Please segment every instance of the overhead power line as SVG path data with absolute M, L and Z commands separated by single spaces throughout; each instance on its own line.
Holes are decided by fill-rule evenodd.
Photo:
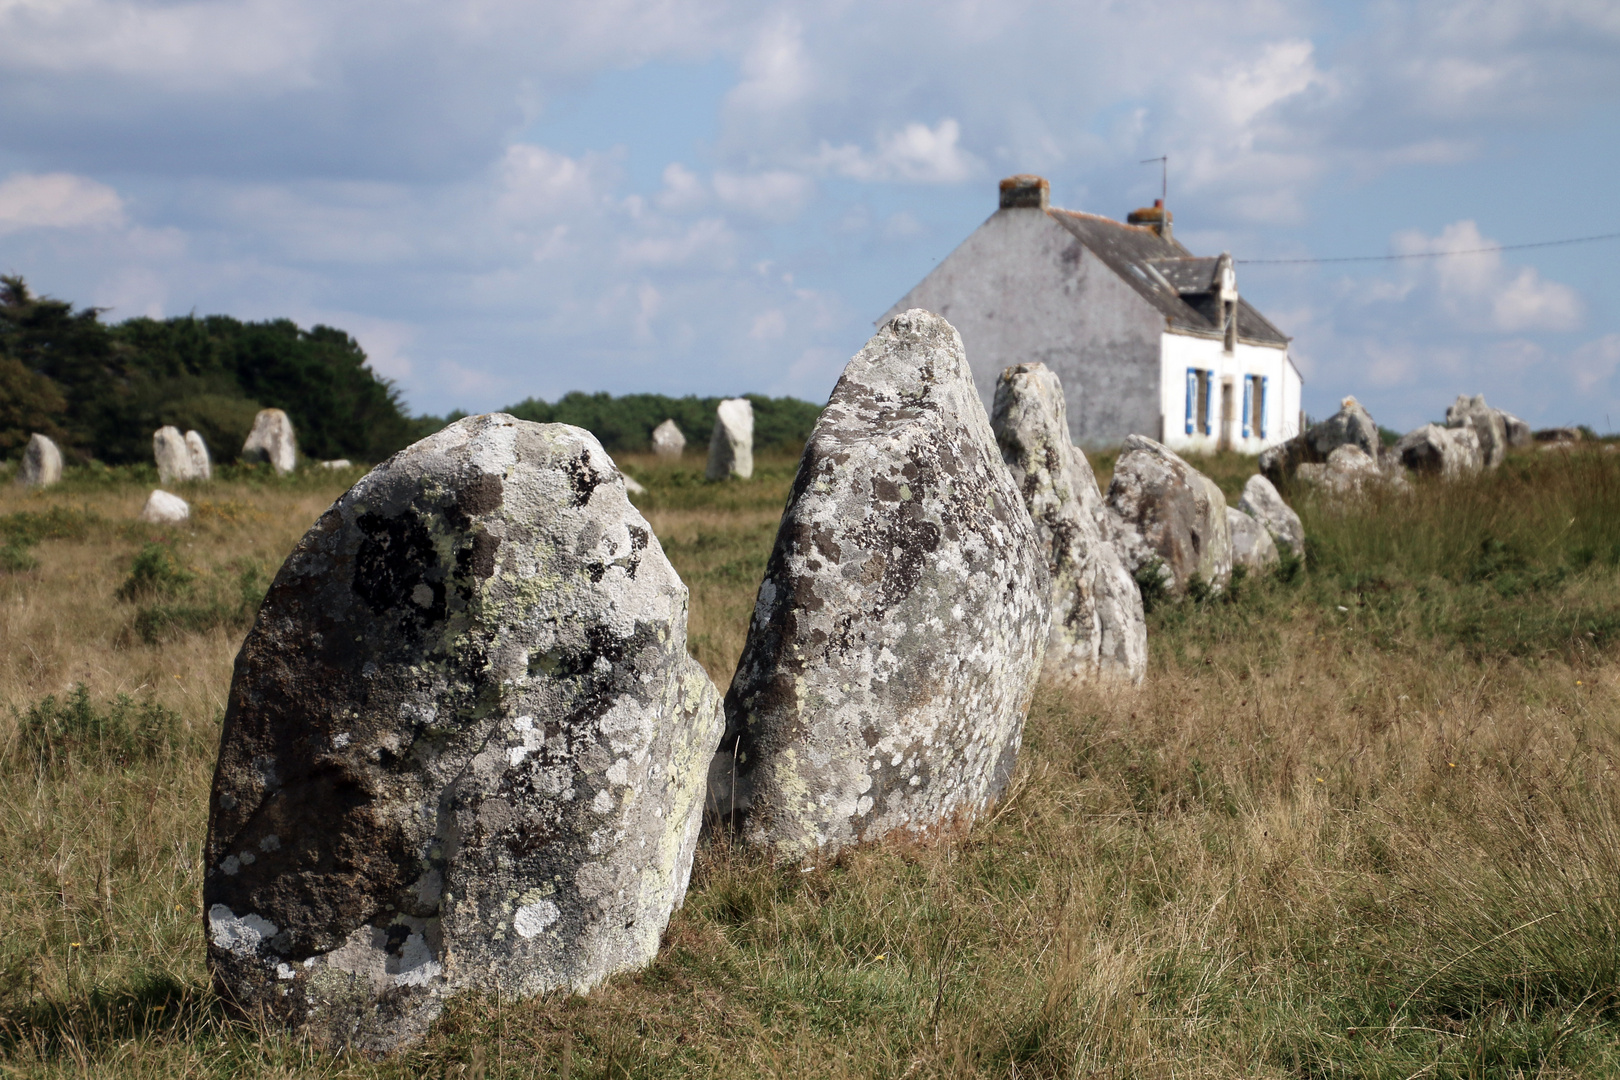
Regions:
M 1597 235 L 1557 240 L 1509 245 L 1496 245 L 1471 249 L 1380 255 L 1318 258 L 1262 259 L 1235 259 L 1234 263 L 1251 265 L 1264 264 L 1312 264 L 1392 261 L 1449 257 L 1560 246 L 1601 241 L 1620 239 L 1620 231 Z

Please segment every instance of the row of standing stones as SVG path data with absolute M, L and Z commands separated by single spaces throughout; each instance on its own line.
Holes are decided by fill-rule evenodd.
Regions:
M 712 432 L 705 477 L 712 482 L 732 478 L 749 479 L 753 472 L 753 435 L 754 421 L 752 403 L 745 398 L 721 400 L 717 408 L 716 423 Z M 684 453 L 686 438 L 673 419 L 666 419 L 651 432 L 651 448 L 659 459 L 678 460 Z
M 211 459 L 205 440 L 193 429 L 182 434 L 176 427 L 165 425 L 153 434 L 153 455 L 161 484 L 209 481 L 212 477 Z M 297 460 L 297 445 L 291 420 L 282 409 L 262 409 L 257 415 L 242 450 L 243 460 L 267 463 L 281 476 L 294 471 Z M 25 450 L 17 482 L 30 487 L 48 487 L 62 480 L 62 452 L 49 437 L 34 432 Z M 142 521 L 158 525 L 188 520 L 191 508 L 184 498 L 160 488 L 152 491 L 138 518 Z M 327 468 L 348 468 L 347 459 L 321 463 Z
M 993 425 L 978 402 L 959 336 L 943 318 L 915 309 L 890 320 L 847 365 L 804 450 L 732 683 L 723 698 L 686 649 L 688 592 L 626 492 L 626 479 L 589 432 L 494 414 L 465 418 L 374 468 L 322 515 L 282 566 L 236 660 L 210 803 L 204 894 L 209 963 L 222 996 L 249 1012 L 265 1012 L 327 1046 L 384 1054 L 421 1036 L 453 993 L 479 990 L 514 997 L 591 986 L 650 961 L 685 890 L 704 823 L 789 860 L 812 860 L 885 835 L 936 836 L 972 822 L 1006 789 L 1040 675 L 1139 682 L 1146 667 L 1146 627 L 1132 574 L 1150 562 L 1216 579 L 1234 556 L 1221 492 L 1157 442 L 1129 443 L 1105 501 L 1083 456 L 1070 445 L 1057 378 L 1038 363 L 1009 369 L 997 390 Z M 1288 513 L 1270 486 L 1261 514 Z
M 1489 406 L 1482 395 L 1459 395 L 1447 410 L 1444 425 L 1430 423 L 1409 432 L 1389 447 L 1382 446 L 1378 426 L 1368 412 L 1353 396 L 1342 399 L 1340 411 L 1292 439 L 1260 454 L 1261 472 L 1279 484 L 1293 478 L 1339 493 L 1355 493 L 1372 486 L 1405 487 L 1407 471 L 1451 480 L 1500 466 L 1510 449 L 1521 449 L 1539 444 L 1543 450 L 1563 450 L 1575 445 L 1582 437 L 1578 429 L 1556 428 L 1532 431 L 1529 424 L 1510 413 Z

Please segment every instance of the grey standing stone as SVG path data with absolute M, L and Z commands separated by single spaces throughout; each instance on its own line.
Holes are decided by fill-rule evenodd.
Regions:
M 184 437 L 191 463 L 192 479 L 206 481 L 211 480 L 211 458 L 206 443 L 201 435 L 194 430 L 188 430 Z
M 1415 472 L 1451 479 L 1479 472 L 1483 463 L 1477 431 L 1472 425 L 1449 429 L 1431 423 L 1406 434 L 1397 443 L 1395 448 L 1405 466 Z
M 1085 681 L 1100 677 L 1140 682 L 1146 670 L 1147 638 L 1141 594 L 1104 530 L 1108 522 L 1094 473 L 1084 454 L 1070 442 L 1063 391 L 1057 375 L 1041 363 L 1016 365 L 1003 371 L 996 386 L 991 422 L 1000 450 L 1029 511 L 1052 579 L 1051 630 L 1044 666 L 1047 677 Z
M 1296 557 L 1303 559 L 1305 555 L 1305 535 L 1301 520 L 1296 512 L 1284 501 L 1274 485 L 1263 474 L 1254 474 L 1246 483 L 1237 508 L 1263 524 L 1277 543 L 1290 549 Z
M 153 434 L 153 452 L 160 483 L 172 483 L 189 481 L 195 478 L 191 452 L 184 437 L 178 429 L 172 426 L 163 426 Z
M 753 467 L 753 414 L 751 402 L 744 398 L 722 400 L 717 409 L 717 420 L 712 435 L 706 475 L 710 481 L 723 480 L 733 476 L 742 479 L 751 478 Z
M 24 452 L 16 481 L 26 487 L 45 487 L 59 483 L 62 477 L 63 461 L 61 452 L 52 439 L 40 433 L 32 433 Z
M 1446 427 L 1453 429 L 1472 427 L 1478 437 L 1482 468 L 1496 468 L 1505 457 L 1508 446 L 1507 429 L 1501 413 L 1487 405 L 1483 395 L 1459 395 L 1446 412 Z
M 686 443 L 685 436 L 672 419 L 667 419 L 653 429 L 651 436 L 652 449 L 660 459 L 678 459 L 682 456 Z
M 1227 507 L 1226 512 L 1233 553 L 1233 563 L 1247 568 L 1252 573 L 1262 573 L 1268 571 L 1281 561 L 1275 542 L 1265 525 L 1248 514 L 1235 507 Z
M 998 451 L 956 331 L 941 317 L 915 308 L 888 321 L 847 366 L 809 437 L 757 600 L 741 662 L 726 698 L 727 731 L 711 770 L 711 807 L 720 820 L 734 823 L 744 840 L 793 857 L 899 833 L 925 836 L 969 822 L 1003 791 L 1012 773 L 1049 632 L 1049 576 L 1025 505 Z
M 324 469 L 332 471 L 339 471 L 348 469 L 353 467 L 351 460 L 344 458 L 337 459 L 325 460 L 320 462 L 320 466 Z
M 271 408 L 259 411 L 243 447 L 242 456 L 247 461 L 266 461 L 280 474 L 291 473 L 297 465 L 297 447 L 292 424 L 284 410 Z
M 1514 449 L 1519 449 L 1531 446 L 1534 441 L 1532 429 L 1528 423 L 1514 415 L 1498 408 L 1495 412 L 1501 417 L 1506 434 L 1508 447 Z
M 189 519 L 190 513 L 189 504 L 181 497 L 160 489 L 155 489 L 150 494 L 139 516 L 140 521 L 152 524 L 174 524 Z
M 669 917 L 684 897 L 700 825 L 706 770 L 723 727 L 716 690 L 686 649 L 687 592 L 646 522 L 627 501 L 622 476 L 588 431 L 493 414 L 466 418 L 397 454 L 362 478 L 305 535 L 278 574 L 236 661 L 213 788 L 203 887 L 209 962 L 223 996 L 251 1010 L 262 1008 L 327 1045 L 384 1053 L 421 1035 L 449 995 L 464 988 L 516 998 L 562 988 L 580 991 L 653 959 Z
M 1380 439 L 1377 424 L 1355 397 L 1348 396 L 1341 400 L 1341 409 L 1331 417 L 1312 426 L 1300 435 L 1262 451 L 1258 461 L 1259 471 L 1275 484 L 1284 484 L 1293 477 L 1300 465 L 1324 464 L 1334 450 L 1343 445 L 1357 446 L 1376 462 L 1380 459 Z M 1322 469 L 1308 470 L 1305 475 L 1321 477 Z
M 1224 587 L 1230 576 L 1232 549 L 1224 497 L 1218 486 L 1161 443 L 1134 433 L 1126 438 L 1107 493 L 1107 504 L 1115 523 L 1116 543 L 1126 567 L 1134 576 L 1156 561 L 1168 587 L 1175 593 L 1183 592 L 1194 574 L 1213 587 Z

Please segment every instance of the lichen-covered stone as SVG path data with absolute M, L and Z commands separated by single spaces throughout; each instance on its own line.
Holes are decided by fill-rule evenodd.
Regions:
M 401 452 L 366 475 L 322 516 L 282 566 L 237 659 L 211 801 L 203 887 L 209 961 L 223 996 L 251 1010 L 264 1009 L 326 1044 L 383 1053 L 422 1034 L 449 994 L 465 987 L 512 998 L 563 988 L 579 990 L 652 959 L 671 912 L 683 899 L 699 828 L 706 771 L 723 727 L 716 690 L 686 650 L 687 593 L 645 521 L 627 501 L 621 475 L 589 432 L 494 414 L 467 418 Z
M 282 409 L 270 408 L 258 412 L 242 450 L 243 460 L 254 462 L 268 462 L 278 474 L 291 473 L 296 466 L 297 458 L 296 440 L 291 420 Z
M 153 452 L 160 483 L 184 482 L 196 479 L 192 455 L 185 438 L 179 430 L 172 426 L 163 426 L 153 434 Z
M 1262 573 L 1270 570 L 1281 561 L 1277 547 L 1266 525 L 1236 507 L 1227 507 L 1226 513 L 1233 552 L 1233 566 L 1244 566 L 1250 573 Z
M 651 445 L 656 456 L 663 459 L 679 459 L 684 451 L 686 440 L 684 434 L 672 419 L 667 419 L 652 430 L 651 437 Z
M 1483 467 L 1483 457 L 1476 428 L 1471 424 L 1454 428 L 1443 427 L 1431 423 L 1406 434 L 1396 443 L 1395 450 L 1404 466 L 1416 472 L 1451 479 L 1476 473 Z
M 1218 486 L 1168 448 L 1148 437 L 1132 434 L 1125 439 L 1107 494 L 1107 505 L 1114 521 L 1116 544 L 1127 569 L 1134 575 L 1156 563 L 1170 591 L 1181 594 L 1195 574 L 1205 583 L 1220 589 L 1230 580 L 1232 549 L 1226 514 L 1226 501 Z
M 183 498 L 160 489 L 155 489 L 150 494 L 139 516 L 139 520 L 151 524 L 168 524 L 177 523 L 189 519 L 190 513 L 189 505 Z
M 1099 676 L 1140 682 L 1146 669 L 1147 645 L 1145 618 L 1140 592 L 1105 532 L 1107 516 L 1094 474 L 1084 454 L 1070 442 L 1063 391 L 1057 375 L 1041 363 L 1015 365 L 1003 371 L 996 386 L 991 422 L 1002 455 L 1025 501 L 1052 579 L 1051 631 L 1044 668 L 1047 677 L 1085 681 Z
M 63 461 L 61 452 L 52 439 L 40 433 L 32 433 L 24 452 L 17 478 L 17 482 L 26 487 L 45 487 L 59 483 L 62 477 Z
M 754 420 L 751 402 L 744 398 L 722 400 L 717 407 L 717 419 L 712 435 L 706 475 L 710 481 L 723 480 L 734 476 L 743 480 L 751 477 L 753 466 L 753 432 Z
M 1363 406 L 1351 395 L 1341 400 L 1341 409 L 1331 417 L 1312 426 L 1300 435 L 1262 451 L 1258 461 L 1259 471 L 1275 484 L 1286 484 L 1295 474 L 1301 465 L 1324 464 L 1335 449 L 1344 445 L 1356 446 L 1377 463 L 1380 456 L 1380 440 L 1377 424 Z M 1307 476 L 1321 477 L 1322 469 L 1307 470 Z
M 188 430 L 185 434 L 184 439 L 190 459 L 192 480 L 211 481 L 211 458 L 206 443 L 201 435 L 194 430 Z
M 1472 427 L 1478 439 L 1482 467 L 1488 469 L 1498 467 L 1505 457 L 1509 444 L 1509 439 L 1505 419 L 1501 412 L 1488 406 L 1483 395 L 1459 395 L 1446 412 L 1446 426 L 1451 429 Z
M 1284 501 L 1274 485 L 1263 475 L 1257 473 L 1246 482 L 1238 505 L 1239 509 L 1264 525 L 1278 545 L 1287 546 L 1296 557 L 1303 559 L 1305 554 L 1305 534 L 1301 520 L 1296 512 Z
M 1503 421 L 1508 447 L 1515 449 L 1525 448 L 1533 445 L 1534 439 L 1531 427 L 1527 422 L 1513 414 L 1499 409 L 1494 410 Z
M 970 821 L 1002 792 L 1012 772 L 1049 633 L 1049 579 L 1028 512 L 996 446 L 957 333 L 942 317 L 912 309 L 888 321 L 847 366 L 808 440 L 757 599 L 741 662 L 726 698 L 727 730 L 711 771 L 711 809 L 746 840 L 794 856 L 894 834 L 926 835 Z

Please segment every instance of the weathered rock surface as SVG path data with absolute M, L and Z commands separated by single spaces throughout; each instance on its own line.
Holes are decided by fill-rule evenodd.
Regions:
M 1535 442 L 1540 443 L 1579 442 L 1585 437 L 1579 428 L 1569 427 L 1556 427 L 1533 431 L 1532 437 Z
M 1023 496 L 1052 579 L 1050 634 L 1044 668 L 1047 677 L 1086 680 L 1100 677 L 1140 682 L 1146 669 L 1147 647 L 1145 619 L 1140 592 L 1104 531 L 1108 520 L 1089 460 L 1070 442 L 1063 391 L 1057 375 L 1041 363 L 1011 366 L 1001 374 L 995 392 L 991 423 L 1003 458 Z
M 211 481 L 211 458 L 206 443 L 201 435 L 194 430 L 188 430 L 184 437 L 191 464 L 192 480 Z
M 1352 395 L 1342 399 L 1339 412 L 1307 429 L 1304 433 L 1267 449 L 1259 457 L 1258 466 L 1262 474 L 1276 484 L 1283 484 L 1294 475 L 1299 466 L 1309 464 L 1324 464 L 1334 450 L 1343 445 L 1356 445 L 1376 463 L 1380 458 L 1380 441 L 1377 424 L 1363 406 Z M 1307 470 L 1307 476 L 1321 476 L 1321 470 Z
M 343 458 L 337 459 L 325 460 L 320 463 L 322 468 L 334 471 L 338 471 L 353 468 L 352 463 L 349 459 Z
M 325 1044 L 383 1053 L 422 1034 L 449 994 L 466 987 L 514 998 L 560 988 L 584 989 L 653 958 L 671 912 L 683 899 L 699 829 L 706 770 L 723 727 L 716 690 L 686 650 L 687 593 L 645 521 L 627 501 L 620 474 L 589 432 L 495 414 L 465 418 L 374 468 L 319 519 L 282 566 L 237 659 L 212 794 L 203 886 L 209 961 L 221 994 L 249 1009 L 263 1008 Z
M 189 481 L 195 478 L 191 452 L 182 433 L 174 426 L 163 426 L 153 434 L 153 452 L 160 483 L 172 483 Z
M 1443 477 L 1449 479 L 1477 472 L 1482 468 L 1482 457 L 1476 428 L 1472 426 L 1448 428 L 1431 423 L 1406 434 L 1397 443 L 1395 448 L 1403 464 L 1415 472 Z
M 20 484 L 29 487 L 44 487 L 59 483 L 62 477 L 63 461 L 61 453 L 54 441 L 41 433 L 32 433 L 23 455 L 17 479 Z
M 888 321 L 847 366 L 808 440 L 757 601 L 741 661 L 726 699 L 727 729 L 710 775 L 711 806 L 721 822 L 734 824 L 745 841 L 796 856 L 897 833 L 924 835 L 968 822 L 1002 792 L 1012 772 L 1049 632 L 1049 578 L 1030 517 L 999 453 L 956 331 L 936 314 L 912 309 Z
M 1296 478 L 1339 494 L 1357 494 L 1369 487 L 1383 483 L 1404 484 L 1404 476 L 1384 472 L 1377 459 L 1356 444 L 1342 444 L 1332 452 L 1324 463 L 1305 463 L 1296 468 Z
M 1487 405 L 1483 395 L 1459 395 L 1446 412 L 1446 427 L 1453 429 L 1472 427 L 1478 439 L 1482 467 L 1496 468 L 1505 457 L 1508 446 L 1508 437 L 1505 422 L 1501 413 Z
M 717 409 L 717 421 L 712 434 L 706 477 L 712 481 L 723 480 L 733 476 L 743 479 L 751 477 L 753 466 L 753 414 L 751 402 L 744 398 L 722 400 Z
M 667 419 L 652 430 L 651 437 L 652 450 L 660 459 L 679 459 L 684 451 L 687 439 L 672 419 Z
M 1182 593 L 1195 573 L 1208 585 L 1223 588 L 1230 576 L 1232 551 L 1224 497 L 1218 486 L 1161 443 L 1136 434 L 1126 437 L 1107 494 L 1107 506 L 1114 519 L 1116 543 L 1125 566 L 1133 576 L 1157 560 L 1171 592 Z
M 1497 409 L 1497 413 L 1502 419 L 1507 438 L 1508 448 L 1519 449 L 1531 446 L 1534 441 L 1532 429 L 1528 423 L 1514 415 L 1503 410 Z
M 1299 516 L 1282 498 L 1276 488 L 1264 475 L 1256 474 L 1246 482 L 1238 505 L 1239 509 L 1264 525 L 1277 544 L 1288 548 L 1297 557 L 1303 559 L 1305 555 L 1305 533 Z
M 646 488 L 641 484 L 625 473 L 624 478 L 625 487 L 628 494 L 646 494 Z
M 272 408 L 261 410 L 256 416 L 252 427 L 243 447 L 242 456 L 244 460 L 268 462 L 278 474 L 291 473 L 296 466 L 297 456 L 296 440 L 290 419 L 283 410 Z
M 1237 508 L 1227 507 L 1226 511 L 1228 526 L 1232 544 L 1234 565 L 1243 566 L 1253 573 L 1267 572 L 1281 561 L 1274 539 L 1264 524 Z
M 153 524 L 166 524 L 177 523 L 189 519 L 190 513 L 189 505 L 183 498 L 160 489 L 155 489 L 150 494 L 139 516 L 139 520 Z

